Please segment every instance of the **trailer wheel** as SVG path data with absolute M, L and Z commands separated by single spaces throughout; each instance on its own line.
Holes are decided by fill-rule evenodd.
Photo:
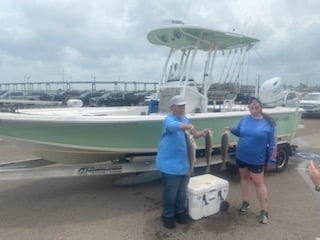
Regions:
M 289 158 L 289 150 L 287 145 L 285 144 L 280 144 L 282 145 L 278 145 L 278 150 L 276 166 L 276 171 L 279 172 L 283 171 L 287 166 Z

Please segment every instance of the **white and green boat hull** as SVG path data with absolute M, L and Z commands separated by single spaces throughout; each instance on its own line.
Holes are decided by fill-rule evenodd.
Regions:
M 131 155 L 136 155 L 155 154 L 161 135 L 162 122 L 166 114 L 139 115 L 125 116 L 105 116 L 97 114 L 96 116 L 73 115 L 72 117 L 66 117 L 50 115 L 45 117 L 36 115 L 37 111 L 33 109 L 32 113 L 3 113 L 1 117 L 0 132 L 0 137 L 6 139 L 15 143 L 27 150 L 32 152 L 36 156 L 55 162 L 66 163 L 83 163 L 105 161 L 121 159 Z M 225 126 L 236 126 L 241 116 L 249 113 L 245 111 L 233 112 L 205 113 L 187 115 L 197 129 L 211 128 L 213 132 L 213 139 L 214 147 L 219 147 L 222 133 L 223 133 Z M 289 108 L 278 110 L 280 109 L 277 108 L 266 111 L 276 120 L 278 137 L 282 141 L 290 141 L 295 133 L 296 128 L 301 116 L 300 112 L 296 113 L 295 109 Z M 205 144 L 203 137 L 196 140 L 199 149 L 204 149 Z M 236 144 L 237 138 L 231 135 L 230 140 L 231 144 Z

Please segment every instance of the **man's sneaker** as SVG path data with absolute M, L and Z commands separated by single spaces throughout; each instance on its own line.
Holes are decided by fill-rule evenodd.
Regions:
M 186 213 L 179 213 L 181 214 L 176 214 L 175 217 L 176 222 L 180 224 L 187 224 L 189 219 L 188 214 Z
M 263 224 L 264 224 L 268 223 L 269 217 L 268 212 L 264 210 L 262 210 L 260 211 L 260 215 L 259 222 Z
M 161 220 L 163 224 L 164 227 L 168 229 L 172 229 L 176 227 L 175 223 L 174 219 L 175 221 L 174 217 L 166 217 L 162 215 L 161 216 Z
M 246 212 L 250 207 L 250 205 L 248 201 L 243 201 L 241 204 L 240 209 L 239 207 L 239 212 Z

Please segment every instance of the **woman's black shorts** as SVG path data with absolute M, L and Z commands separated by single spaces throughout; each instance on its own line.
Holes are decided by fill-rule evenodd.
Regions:
M 262 173 L 264 170 L 264 165 L 256 165 L 247 163 L 242 161 L 238 159 L 237 158 L 236 163 L 239 168 L 248 168 L 249 171 L 253 173 Z

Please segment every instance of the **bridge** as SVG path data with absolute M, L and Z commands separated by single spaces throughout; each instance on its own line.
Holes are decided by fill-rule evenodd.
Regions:
M 116 91 L 156 91 L 158 82 L 142 82 L 130 81 L 132 82 L 126 81 L 55 81 L 47 82 L 40 81 L 36 82 L 12 82 L 0 83 L 0 90 L 4 90 L 27 91 L 32 91 L 37 90 L 51 92 L 49 91 L 54 91 L 59 89 L 66 90 L 88 88 L 94 91 L 101 89 L 111 90 Z

